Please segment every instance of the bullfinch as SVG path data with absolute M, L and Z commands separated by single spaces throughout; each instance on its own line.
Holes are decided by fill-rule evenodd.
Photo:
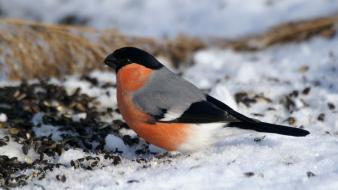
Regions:
M 123 118 L 128 125 L 141 137 L 150 143 L 170 151 L 193 152 L 209 146 L 216 141 L 221 129 L 230 136 L 234 129 L 249 130 L 268 133 L 275 133 L 279 134 L 299 137 L 309 135 L 308 131 L 302 129 L 267 123 L 245 116 L 235 111 L 224 103 L 209 95 L 204 93 L 191 83 L 180 77 L 168 69 L 153 56 L 145 51 L 134 47 L 124 47 L 116 50 L 105 58 L 104 63 L 116 71 L 117 87 L 117 99 L 118 107 Z

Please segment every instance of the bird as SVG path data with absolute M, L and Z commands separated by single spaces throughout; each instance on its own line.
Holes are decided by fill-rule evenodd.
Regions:
M 307 135 L 311 133 L 303 129 L 273 124 L 260 121 L 246 116 L 238 112 L 219 100 L 203 92 L 193 84 L 182 78 L 167 68 L 151 54 L 141 49 L 134 47 L 122 47 L 114 51 L 104 59 L 104 63 L 115 70 L 117 91 L 116 95 L 117 99 L 117 104 L 122 117 L 129 127 L 135 131 L 138 135 L 148 142 L 168 151 L 181 152 L 194 152 L 205 149 L 218 141 L 220 130 L 225 130 L 228 135 L 232 134 L 233 129 L 248 130 L 260 132 L 271 133 L 299 137 Z

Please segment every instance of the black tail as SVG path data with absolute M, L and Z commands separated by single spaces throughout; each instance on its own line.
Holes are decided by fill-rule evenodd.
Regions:
M 309 134 L 311 134 L 307 131 L 302 129 L 297 128 L 278 125 L 262 122 L 232 122 L 227 125 L 227 127 L 236 127 L 238 128 L 252 130 L 260 132 L 273 133 L 291 136 L 297 136 L 297 137 L 301 136 L 305 136 Z

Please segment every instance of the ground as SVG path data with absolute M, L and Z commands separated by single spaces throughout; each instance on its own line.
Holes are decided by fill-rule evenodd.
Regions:
M 101 134 L 97 126 L 91 126 L 92 133 L 100 134 L 106 141 L 100 142 L 85 132 L 93 146 L 89 148 L 82 144 L 84 140 L 74 140 L 74 144 L 66 142 L 61 153 L 42 158 L 53 164 L 53 171 L 45 170 L 41 181 L 37 178 L 27 179 L 28 184 L 21 189 L 36 189 L 40 187 L 53 187 L 79 189 L 127 189 L 131 188 L 146 189 L 157 187 L 168 189 L 179 189 L 183 188 L 198 189 L 212 188 L 217 189 L 301 189 L 305 188 L 318 189 L 335 189 L 337 185 L 338 137 L 338 124 L 336 120 L 338 94 L 338 87 L 336 83 L 338 69 L 336 45 L 338 41 L 338 37 L 331 39 L 315 38 L 306 42 L 275 47 L 256 53 L 238 53 L 228 50 L 206 50 L 198 52 L 194 57 L 195 65 L 183 72 L 183 76 L 198 86 L 246 115 L 265 121 L 304 128 L 310 131 L 311 135 L 299 138 L 251 132 L 221 139 L 212 147 L 193 154 L 179 154 L 171 156 L 158 157 L 163 151 L 140 140 L 130 143 L 125 135 L 135 140 L 135 134 L 121 125 L 115 130 L 108 130 Z M 100 115 L 98 120 L 87 125 L 95 125 L 119 121 L 120 117 L 115 110 L 116 106 L 114 82 L 114 73 L 94 72 L 87 77 L 70 76 L 63 80 L 54 79 L 43 85 L 51 84 L 63 86 L 66 90 L 66 94 L 72 94 L 79 87 L 82 93 L 95 98 L 97 102 L 92 110 L 103 112 L 108 108 L 113 108 L 112 113 Z M 68 129 L 43 119 L 43 115 L 53 115 L 51 111 L 40 111 L 33 116 L 32 132 L 39 138 L 50 136 L 53 142 L 60 142 L 66 138 L 62 133 L 81 138 L 81 131 Z M 15 156 L 21 161 L 33 160 L 40 157 L 31 146 L 26 156 L 12 135 L 6 145 L 0 148 L 1 155 Z M 77 122 L 86 120 L 90 113 L 74 109 L 68 111 L 73 113 L 70 121 Z M 1 129 L 2 139 L 10 133 L 5 129 Z M 28 175 L 37 169 L 31 168 L 23 173 Z M 104 152 L 98 148 L 101 142 Z M 57 180 L 64 176 L 64 182 Z M 42 84 L 34 80 L 32 84 Z M 39 87 L 40 91 L 45 87 Z
M 305 137 L 291 137 L 272 134 L 249 132 L 219 139 L 216 144 L 204 150 L 189 154 L 172 153 L 166 155 L 164 150 L 147 143 L 126 126 L 117 109 L 115 76 L 113 72 L 94 71 L 87 75 L 72 75 L 57 79 L 22 81 L 0 81 L 0 168 L 0 188 L 12 187 L 16 189 L 251 189 L 338 189 L 338 123 L 337 119 L 338 107 L 338 35 L 331 38 L 316 37 L 303 42 L 278 45 L 256 52 L 238 52 L 226 49 L 204 49 L 194 53 L 192 64 L 183 69 L 173 70 L 197 86 L 245 115 L 268 122 L 307 129 L 311 134 Z M 178 19 L 165 14 L 164 18 L 182 24 L 175 31 L 165 25 L 153 30 L 149 28 L 142 33 L 141 24 L 127 25 L 132 19 L 128 15 L 124 23 L 112 22 L 125 31 L 129 29 L 131 34 L 161 36 L 165 30 L 171 36 L 181 30 L 185 32 L 192 27 L 197 27 L 189 34 L 200 36 L 212 34 L 230 38 L 258 32 L 284 21 L 322 16 L 338 10 L 336 1 L 315 1 L 311 4 L 304 0 L 290 1 L 258 1 L 242 5 L 243 12 L 222 12 L 224 18 L 244 18 L 218 27 L 222 21 L 222 17 L 211 15 L 213 22 L 201 21 L 211 27 L 203 33 L 205 27 L 195 26 L 191 20 L 185 18 L 185 14 L 193 15 L 197 12 L 203 12 L 200 7 L 214 7 L 206 3 L 202 6 L 191 7 L 177 11 Z M 57 4 L 43 1 L 47 9 L 39 9 L 33 14 L 28 11 L 37 9 L 25 1 L 16 0 L 18 8 L 12 10 L 25 10 L 2 13 L 21 17 L 28 16 L 51 22 L 56 22 L 63 17 L 65 8 L 52 13 L 43 19 L 49 9 Z M 89 1 L 85 1 L 90 25 L 101 27 L 110 22 L 116 13 L 105 12 L 101 17 L 101 22 L 97 21 Z M 155 10 L 162 11 L 169 3 L 160 6 L 154 0 L 147 3 L 136 4 L 140 10 L 133 9 L 133 14 L 144 11 Z M 224 9 L 228 10 L 239 5 L 236 1 L 226 0 Z M 149 21 L 149 14 L 140 18 L 147 26 L 155 24 Z M 68 9 L 75 9 L 80 1 L 73 1 Z M 82 18 L 83 14 L 80 9 L 76 9 L 75 16 Z M 4 1 L 0 1 L 3 6 L 9 8 L 14 5 Z M 257 27 L 247 26 L 252 22 L 258 23 Z M 120 3 L 117 7 L 128 6 Z M 106 6 L 103 2 L 99 9 Z

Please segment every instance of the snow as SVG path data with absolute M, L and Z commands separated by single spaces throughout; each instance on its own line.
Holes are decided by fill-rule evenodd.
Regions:
M 247 132 L 217 139 L 217 143 L 209 148 L 189 155 L 185 154 L 162 155 L 165 151 L 153 145 L 149 145 L 150 152 L 155 154 L 138 155 L 134 151 L 148 145 L 144 141 L 134 146 L 127 146 L 121 138 L 122 135 L 137 136 L 133 130 L 121 129 L 119 137 L 109 133 L 105 139 L 105 152 L 121 151 L 121 163 L 116 165 L 104 157 L 104 153 L 85 152 L 81 149 L 70 148 L 58 156 L 46 158 L 52 162 L 64 165 L 47 172 L 42 180 L 34 179 L 25 186 L 15 189 L 182 189 L 277 189 L 320 189 L 331 190 L 338 188 L 338 122 L 337 118 L 338 108 L 338 36 L 331 39 L 316 38 L 300 43 L 294 43 L 277 46 L 261 51 L 249 53 L 243 53 L 230 50 L 207 49 L 194 53 L 194 65 L 183 72 L 183 77 L 240 112 L 263 121 L 298 127 L 302 126 L 311 132 L 309 136 L 297 138 L 271 134 Z M 274 0 L 253 0 L 244 2 L 232 0 L 202 1 L 185 0 L 159 1 L 155 0 L 143 1 L 124 0 L 114 1 L 81 1 L 41 0 L 37 8 L 35 0 L 14 0 L 10 1 L 0 0 L 0 4 L 4 15 L 53 22 L 57 22 L 69 13 L 89 20 L 87 24 L 100 28 L 117 27 L 130 34 L 157 36 L 167 35 L 173 36 L 181 32 L 199 36 L 219 36 L 232 38 L 262 31 L 281 22 L 310 18 L 332 14 L 338 11 L 338 1 L 334 0 L 291 0 L 278 1 Z M 81 92 L 97 98 L 102 110 L 117 107 L 115 87 L 110 87 L 105 89 L 94 86 L 74 75 L 63 80 L 50 79 L 50 83 L 63 85 L 70 95 L 79 87 Z M 19 161 L 31 163 L 40 156 L 31 149 L 26 156 L 22 152 L 21 145 L 10 139 L 6 146 L 0 146 L 0 154 L 18 158 Z M 32 123 L 41 126 L 32 128 L 37 137 L 52 135 L 53 139 L 57 140 L 63 132 L 58 130 L 55 126 L 42 124 L 43 113 L 35 113 Z M 71 165 L 72 160 L 80 159 L 88 156 L 98 156 L 100 160 L 99 165 L 92 170 L 74 169 Z M 109 72 L 93 71 L 89 77 L 97 78 L 99 85 L 109 82 L 115 84 L 115 73 Z M 251 97 L 259 95 L 255 102 L 247 106 L 242 102 L 236 103 L 234 95 L 244 92 Z M 285 107 L 285 97 L 296 91 L 298 95 L 292 97 L 294 105 L 291 111 Z M 86 118 L 86 113 L 79 113 L 71 116 L 74 121 Z M 16 86 L 18 82 L 0 81 L 1 86 L 7 85 Z M 0 139 L 9 135 L 7 130 L 0 129 Z M 66 182 L 56 180 L 56 175 L 66 175 Z M 0 112 L 0 122 L 6 122 L 7 116 Z M 121 115 L 113 114 L 113 119 L 120 119 Z M 290 117 L 295 119 L 295 123 L 287 123 Z M 106 117 L 103 121 L 112 122 L 112 118 Z M 324 120 L 317 119 L 321 114 L 325 115 Z M 311 87 L 308 93 L 303 93 L 307 87 Z
M 1 9 L 4 15 L 8 17 L 22 18 L 55 23 L 59 22 L 67 17 L 72 17 L 76 20 L 98 28 L 108 28 L 117 27 L 125 33 L 135 35 L 160 36 L 174 36 L 180 33 L 184 33 L 201 37 L 212 36 L 231 38 L 242 36 L 253 33 L 264 31 L 273 26 L 283 22 L 319 17 L 337 13 L 338 9 L 338 1 L 334 0 L 265 0 L 249 0 L 244 2 L 236 0 L 215 0 L 211 2 L 206 0 L 197 1 L 193 0 L 149 0 L 145 1 L 125 0 L 103 0 L 99 1 L 91 0 L 71 0 L 67 1 L 61 0 L 0 0 Z
M 0 155 L 5 155 L 11 158 L 13 157 L 17 157 L 19 161 L 28 163 L 32 163 L 35 160 L 39 158 L 37 153 L 31 150 L 29 150 L 27 155 L 24 154 L 21 149 L 22 145 L 19 144 L 11 139 L 10 140 L 6 146 L 1 146 L 0 149 Z M 8 133 L 7 133 L 2 130 L 0 130 L 0 139 L 4 137 L 4 136 L 8 136 Z
M 72 120 L 75 121 L 79 121 L 86 118 L 87 117 L 87 113 L 80 113 L 72 115 Z
M 62 164 L 69 165 L 72 160 L 76 160 L 84 157 L 88 155 L 87 154 L 80 150 L 76 149 L 71 149 L 69 150 L 68 150 L 62 153 L 63 154 L 59 157 L 58 162 Z
M 229 106 L 235 110 L 238 110 L 238 108 L 237 104 L 233 98 L 232 95 L 226 86 L 221 84 L 218 84 L 214 86 L 209 94 L 214 97 L 221 101 L 226 103 Z
M 0 122 L 6 122 L 8 118 L 7 119 L 7 115 L 3 113 L 0 113 Z
M 56 141 L 60 141 L 64 138 L 61 137 L 62 134 L 71 134 L 71 132 L 59 131 L 57 127 L 57 126 L 46 124 L 45 125 L 42 121 L 44 114 L 40 112 L 39 112 L 35 114 L 32 119 L 32 123 L 34 123 L 33 131 L 36 137 L 46 137 L 51 136 L 51 140 L 52 139 Z M 74 114 L 74 117 L 76 117 L 76 114 Z
M 123 140 L 119 137 L 117 137 L 113 135 L 107 135 L 105 141 L 106 139 L 106 143 L 105 150 L 110 151 L 120 150 L 124 152 L 128 151 L 128 147 L 124 144 Z
M 72 160 L 96 154 L 76 149 L 69 149 L 53 161 L 66 165 L 46 173 L 46 178 L 34 181 L 19 189 L 35 189 L 39 186 L 78 189 L 200 189 L 329 189 L 336 189 L 338 185 L 337 181 L 338 145 L 338 134 L 337 109 L 329 109 L 327 105 L 329 101 L 337 106 L 338 98 L 336 81 L 338 77 L 337 47 L 338 38 L 330 39 L 316 38 L 306 42 L 279 46 L 255 53 L 240 53 L 229 50 L 208 49 L 196 53 L 194 57 L 195 65 L 185 71 L 183 76 L 204 89 L 210 89 L 211 94 L 251 117 L 270 122 L 288 125 L 287 120 L 292 115 L 296 120 L 295 126 L 303 126 L 312 133 L 308 136 L 299 138 L 270 134 L 247 132 L 219 139 L 217 143 L 209 148 L 189 155 L 181 154 L 159 158 L 151 155 L 145 156 L 137 155 L 133 152 L 140 147 L 131 147 L 124 144 L 120 137 L 109 134 L 106 138 L 105 151 L 123 150 L 121 164 L 113 165 L 99 154 L 102 159 L 99 166 L 92 170 L 74 169 L 69 165 Z M 82 91 L 100 98 L 104 93 L 98 88 L 89 86 L 88 82 L 81 81 L 77 76 L 71 76 L 63 83 L 70 89 L 82 86 Z M 236 106 L 233 95 L 242 91 L 254 94 L 264 94 L 271 102 L 260 100 L 248 107 L 241 103 Z M 297 89 L 300 94 L 294 98 L 296 103 L 293 112 L 287 111 L 283 104 L 282 98 Z M 91 76 L 97 77 L 99 81 L 109 80 L 113 73 L 100 75 L 96 70 Z M 11 145 L 5 150 L 16 156 L 21 156 L 17 146 Z M 67 180 L 63 183 L 54 179 L 59 174 L 65 175 Z M 151 145 L 151 151 L 160 154 L 164 151 Z M 113 99 L 108 102 L 104 97 L 101 101 L 112 106 L 116 106 Z M 322 122 L 316 118 L 321 113 L 325 113 L 325 118 Z M 303 64 L 310 68 L 305 72 L 298 70 Z M 308 94 L 301 92 L 307 87 L 312 87 Z M 125 129 L 125 134 L 136 135 L 133 131 Z M 134 161 L 144 157 L 147 161 Z M 39 121 L 39 115 L 35 117 L 34 122 Z M 254 113 L 261 113 L 260 117 L 252 114 Z M 319 86 L 316 81 L 321 81 Z

